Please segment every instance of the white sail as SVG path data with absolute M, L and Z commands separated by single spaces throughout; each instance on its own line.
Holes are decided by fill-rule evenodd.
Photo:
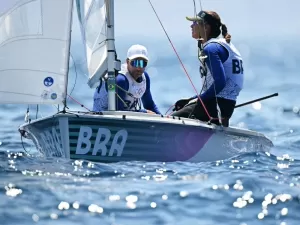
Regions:
M 0 103 L 27 104 L 58 104 L 63 102 L 66 96 L 67 79 L 69 62 L 70 33 L 72 21 L 72 12 L 73 0 L 0 0 Z
M 86 60 L 88 71 L 88 85 L 92 88 L 96 86 L 98 82 L 100 77 L 107 73 L 107 66 L 108 68 L 107 59 L 107 20 L 106 7 L 105 0 L 76 0 L 79 22 L 81 29 L 82 37 L 85 48 L 86 56 Z

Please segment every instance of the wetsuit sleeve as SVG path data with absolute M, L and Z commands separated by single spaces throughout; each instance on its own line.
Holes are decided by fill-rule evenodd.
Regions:
M 156 113 L 157 114 L 161 114 L 157 106 L 153 100 L 150 88 L 150 78 L 148 74 L 147 73 L 143 73 L 145 74 L 146 82 L 146 90 L 144 94 L 141 99 L 142 99 L 142 102 L 145 109 L 150 110 Z

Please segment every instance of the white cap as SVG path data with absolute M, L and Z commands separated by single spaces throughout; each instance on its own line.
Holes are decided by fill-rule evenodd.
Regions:
M 149 60 L 148 57 L 148 52 L 146 48 L 146 47 L 136 44 L 138 45 L 132 45 L 128 50 L 127 54 L 127 58 L 130 60 L 137 58 L 143 58 L 147 60 L 147 61 Z

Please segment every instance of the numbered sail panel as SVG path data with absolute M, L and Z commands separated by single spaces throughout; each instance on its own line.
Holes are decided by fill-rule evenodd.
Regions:
M 72 14 L 72 0 L 38 0 L 34 1 L 30 0 L 0 0 L 0 103 L 29 104 L 54 104 L 61 103 L 66 95 L 67 75 L 68 71 L 70 34 Z
M 88 79 L 89 77 L 88 85 L 91 87 L 95 87 L 101 76 L 107 69 L 107 10 L 106 5 L 104 0 L 76 0 L 76 4 L 79 22 L 81 33 L 86 55 L 86 62 L 88 70 Z

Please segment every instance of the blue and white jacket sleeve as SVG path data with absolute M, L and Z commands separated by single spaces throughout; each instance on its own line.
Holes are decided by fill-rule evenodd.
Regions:
M 159 110 L 152 97 L 151 91 L 150 88 L 150 79 L 149 75 L 145 72 L 146 84 L 146 90 L 144 94 L 141 99 L 142 99 L 142 102 L 145 109 L 148 110 L 155 112 L 157 114 L 161 114 Z
M 225 71 L 223 65 L 224 62 L 228 59 L 229 55 L 229 54 L 226 48 L 217 43 L 210 43 L 204 48 L 204 52 L 207 56 L 206 60 L 206 64 L 211 73 L 213 77 L 214 81 L 210 87 L 204 93 L 200 95 L 201 100 L 206 100 L 212 98 L 213 98 L 224 88 L 226 84 L 226 80 Z M 198 96 L 194 96 L 195 99 Z

